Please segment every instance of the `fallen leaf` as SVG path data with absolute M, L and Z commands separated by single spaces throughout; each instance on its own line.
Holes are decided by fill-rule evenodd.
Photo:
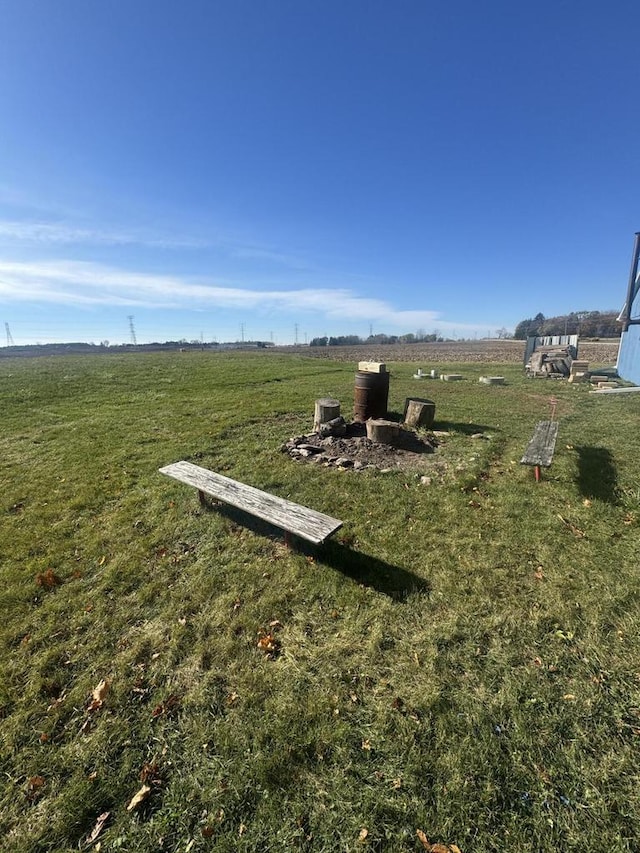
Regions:
M 141 782 L 158 787 L 162 784 L 162 776 L 160 767 L 155 761 L 150 763 L 145 763 L 140 771 L 139 778 Z
M 202 828 L 201 832 L 203 836 L 203 837 L 208 838 L 212 837 L 215 831 L 213 827 L 209 826 L 206 826 Z
M 416 834 L 423 846 L 426 850 L 431 851 L 431 845 L 426 835 L 421 829 L 416 830 Z
M 92 693 L 92 700 L 87 709 L 90 713 L 100 709 L 103 705 L 107 694 L 110 688 L 110 682 L 103 678 L 94 689 Z
M 417 836 L 425 849 L 431 853 L 461 853 L 460 848 L 454 844 L 450 845 L 439 843 L 431 844 L 423 831 L 418 829 L 416 832 Z
M 44 589 L 50 590 L 61 584 L 62 580 L 55 574 L 51 568 L 48 568 L 45 572 L 36 574 L 36 585 Z
M 106 561 L 106 556 L 102 556 L 98 563 L 99 566 L 103 566 Z
M 589 499 L 584 499 L 583 501 L 583 505 L 586 507 L 591 507 L 592 505 L 592 501 Z
M 32 800 L 39 795 L 38 794 L 45 785 L 45 781 L 44 777 L 40 775 L 36 775 L 28 779 L 27 786 L 27 796 Z
M 534 577 L 538 580 L 542 580 L 544 578 L 544 574 L 542 566 L 539 566 L 534 573 Z
M 132 798 L 127 807 L 127 811 L 131 811 L 135 810 L 138 806 L 142 804 L 149 795 L 151 791 L 151 787 L 144 783 L 138 791 Z
M 242 836 L 246 830 L 247 827 L 242 822 L 239 827 L 239 833 L 238 831 L 239 836 Z
M 169 713 L 179 707 L 180 701 L 179 697 L 175 694 L 171 694 L 162 702 L 155 707 L 152 712 L 152 718 L 156 718 Z
M 371 749 L 371 743 L 369 739 L 364 739 L 361 744 L 361 748 L 366 751 L 370 751 Z
M 574 694 L 573 694 L 568 693 L 563 695 L 563 697 L 562 697 L 564 701 L 575 701 L 576 697 Z
M 270 632 L 266 634 L 261 633 L 258 640 L 257 647 L 269 658 L 274 659 L 278 656 L 281 650 L 281 642 Z
M 369 833 L 367 828 L 362 828 L 360 831 L 358 838 L 359 842 L 364 842 L 366 839 Z
M 110 816 L 110 812 L 107 811 L 100 814 L 92 831 L 87 837 L 85 842 L 87 845 L 91 844 L 96 841 L 98 837 L 102 831 L 106 823 Z
M 49 741 L 50 737 L 47 733 L 43 732 L 39 735 L 39 739 L 41 743 L 45 743 Z

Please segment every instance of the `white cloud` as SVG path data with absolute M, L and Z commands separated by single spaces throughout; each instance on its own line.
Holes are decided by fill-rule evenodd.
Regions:
M 151 236 L 139 233 L 100 229 L 84 228 L 66 223 L 39 222 L 12 220 L 0 220 L 0 239 L 47 245 L 64 244 L 123 245 L 139 245 L 157 248 L 202 248 L 209 244 L 204 241 L 188 238 Z
M 384 322 L 385 328 L 409 329 L 423 327 L 432 328 L 436 323 L 440 329 L 472 329 L 476 327 L 441 320 L 437 311 L 416 309 L 408 310 L 398 309 L 385 300 L 360 296 L 349 289 L 325 287 L 315 288 L 257 290 L 251 287 L 223 286 L 178 277 L 143 273 L 87 262 L 57 260 L 42 262 L 16 262 L 0 259 L 0 302 L 43 303 L 76 306 L 118 305 L 195 310 L 212 307 L 264 311 L 275 311 L 296 316 L 304 312 L 331 319 L 350 319 L 368 322 Z

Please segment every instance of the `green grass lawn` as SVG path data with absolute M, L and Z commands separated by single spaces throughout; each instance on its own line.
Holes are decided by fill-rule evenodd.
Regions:
M 417 851 L 429 849 L 416 833 L 455 851 L 637 851 L 640 834 L 640 689 L 638 548 L 640 519 L 639 396 L 590 396 L 586 386 L 524 378 L 518 366 L 450 364 L 467 379 L 458 383 L 415 382 L 415 365 L 391 364 L 390 410 L 401 412 L 405 396 L 418 393 L 436 400 L 436 428 L 444 433 L 429 486 L 414 472 L 343 471 L 294 462 L 278 450 L 284 441 L 311 429 L 314 399 L 332 394 L 351 414 L 355 365 L 272 354 L 196 353 L 0 360 L 1 472 L 0 848 L 13 851 L 121 850 L 126 851 Z M 344 520 L 344 527 L 325 549 L 287 549 L 280 537 L 227 511 L 203 511 L 193 490 L 157 474 L 158 467 L 183 458 Z M 550 396 L 558 397 L 559 438 L 554 463 L 537 485 L 531 469 L 518 464 L 536 421 L 548 417 Z M 506 375 L 504 388 L 477 384 L 485 373 Z M 100 816 L 109 812 L 97 841 L 86 843 Z

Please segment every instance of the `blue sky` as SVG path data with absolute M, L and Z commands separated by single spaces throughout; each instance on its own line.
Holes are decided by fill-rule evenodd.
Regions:
M 130 340 L 128 316 L 132 315 L 138 341 L 260 339 L 286 343 L 326 334 L 433 331 L 450 336 L 482 337 L 542 311 L 547 316 L 572 310 L 620 308 L 624 300 L 634 232 L 640 230 L 639 83 L 640 4 L 624 2 L 416 2 L 269 0 L 110 0 L 1 0 L 0 19 L 0 322 L 8 323 L 15 342 Z

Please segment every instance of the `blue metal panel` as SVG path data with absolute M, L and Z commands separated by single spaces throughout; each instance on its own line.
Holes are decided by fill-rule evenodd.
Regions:
M 618 374 L 624 379 L 640 386 L 640 325 L 636 324 L 629 325 L 627 332 L 622 333 L 619 349 L 617 365 Z

